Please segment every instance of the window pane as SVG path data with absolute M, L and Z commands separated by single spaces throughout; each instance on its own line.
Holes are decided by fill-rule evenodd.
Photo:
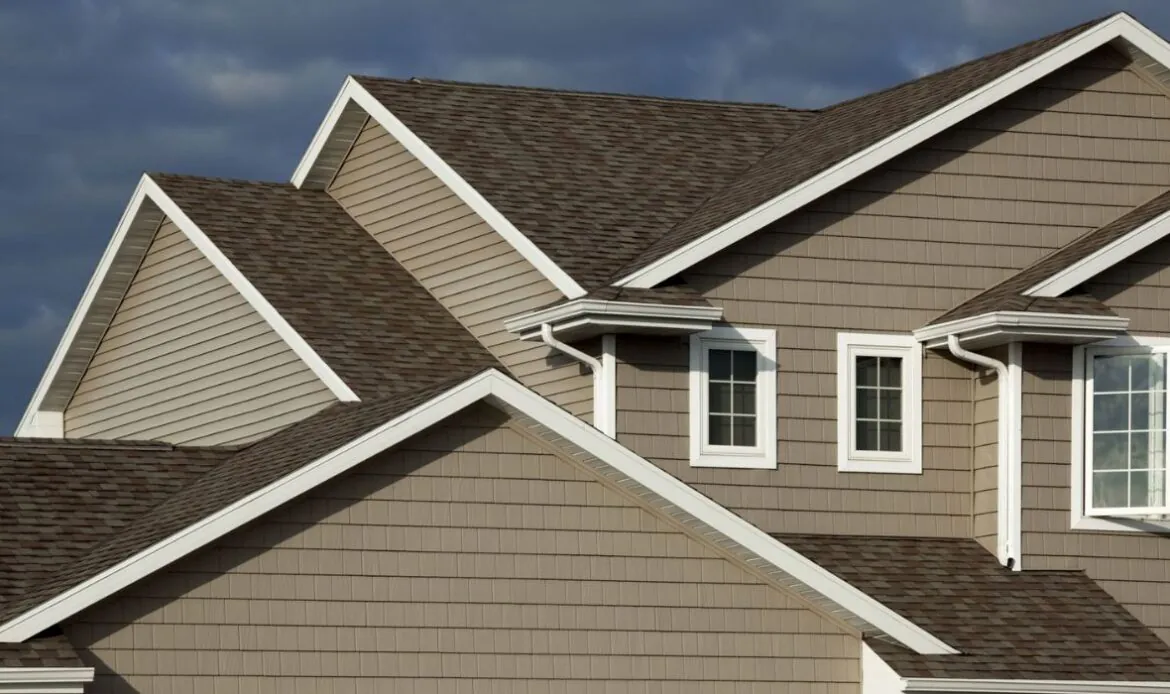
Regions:
M 1130 435 L 1130 456 L 1129 467 L 1136 469 L 1143 469 L 1149 467 L 1149 442 L 1150 434 L 1147 432 L 1135 432 Z
M 857 450 L 880 450 L 878 438 L 878 423 L 875 421 L 856 421 L 856 441 L 855 443 Z
M 709 420 L 708 443 L 711 445 L 731 445 L 731 417 L 724 415 L 710 415 Z
M 736 381 L 740 381 L 755 382 L 757 373 L 757 357 L 756 353 L 751 351 L 737 350 L 732 353 L 733 357 L 733 376 Z
M 1093 434 L 1093 470 L 1125 469 L 1127 465 L 1128 433 L 1112 433 L 1110 434 Z
M 744 384 L 736 382 L 733 389 L 734 408 L 733 412 L 737 414 L 749 414 L 754 415 L 756 412 L 756 388 L 754 383 Z
M 1125 394 L 1113 394 L 1101 395 L 1094 395 L 1093 431 L 1124 431 L 1129 428 L 1128 405 L 1129 397 Z
M 709 382 L 709 411 L 712 413 L 727 413 L 731 412 L 731 384 L 725 383 Z
M 880 385 L 888 387 L 901 387 L 901 374 L 902 358 L 898 357 L 882 357 L 880 360 Z
M 734 417 L 733 430 L 733 444 L 739 446 L 756 446 L 755 417 Z
M 1143 471 L 1130 472 L 1130 489 L 1129 506 L 1134 507 L 1142 507 L 1154 505 L 1151 501 L 1149 491 L 1149 471 Z
M 897 452 L 902 450 L 901 435 L 902 426 L 900 422 L 892 422 L 884 421 L 880 423 L 880 450 Z
M 878 416 L 878 397 L 879 391 L 874 388 L 866 388 L 862 387 L 857 389 L 857 403 L 856 405 L 857 417 L 861 418 L 876 419 Z
M 1144 355 L 1132 357 L 1132 381 L 1130 386 L 1131 390 L 1161 390 L 1165 388 L 1165 378 L 1163 366 L 1164 354 Z
M 856 357 L 856 385 L 876 386 L 878 383 L 878 358 L 874 357 Z
M 1093 506 L 1097 508 L 1121 508 L 1127 506 L 1128 488 L 1128 473 L 1124 471 L 1118 472 L 1094 472 L 1093 477 Z
M 901 407 L 901 390 L 884 389 L 880 391 L 880 417 L 884 420 L 891 420 L 900 421 L 902 412 Z
M 1130 358 L 1126 356 L 1098 356 L 1094 358 L 1093 369 L 1094 390 L 1098 392 L 1113 391 L 1122 391 L 1127 389 L 1129 381 L 1128 369 Z
M 731 373 L 731 351 L 713 349 L 708 351 L 709 378 L 715 380 L 729 380 Z

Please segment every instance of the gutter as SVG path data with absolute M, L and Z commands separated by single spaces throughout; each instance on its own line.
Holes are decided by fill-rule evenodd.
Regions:
M 1170 683 L 1151 681 L 1103 681 L 1081 680 L 976 679 L 915 678 L 905 678 L 902 692 L 908 693 L 1007 694 L 1170 694 Z
M 968 350 L 960 346 L 958 334 L 952 333 L 947 336 L 947 347 L 955 358 L 996 370 L 998 391 L 997 400 L 998 411 L 997 418 L 997 557 L 1001 564 L 1012 570 L 1019 571 L 1021 567 L 1021 516 L 1020 487 L 1021 483 L 1020 404 L 1022 373 L 1022 347 L 1020 342 L 1009 343 L 1009 364 Z
M 30 667 L 26 668 L 0 668 L 0 694 L 82 694 L 86 685 L 93 681 L 95 670 L 91 667 L 60 668 L 44 667 Z
M 615 438 L 615 405 L 614 392 L 616 384 L 614 350 L 615 340 L 613 335 L 606 335 L 602 337 L 603 349 L 603 356 L 600 360 L 555 338 L 552 323 L 543 323 L 540 327 L 540 335 L 542 342 L 552 348 L 586 365 L 592 371 L 594 400 L 593 405 L 594 427 L 611 438 Z

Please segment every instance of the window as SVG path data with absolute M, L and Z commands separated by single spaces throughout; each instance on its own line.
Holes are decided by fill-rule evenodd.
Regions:
M 693 466 L 747 468 L 774 468 L 776 464 L 776 397 L 775 332 L 770 330 L 727 328 L 718 328 L 691 336 L 690 377 L 690 416 L 691 462 Z
M 921 345 L 910 335 L 889 335 L 854 333 L 838 333 L 838 468 L 842 471 L 905 473 L 921 473 Z

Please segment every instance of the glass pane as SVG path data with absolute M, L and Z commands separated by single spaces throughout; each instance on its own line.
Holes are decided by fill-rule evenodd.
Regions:
M 734 380 L 738 381 L 755 382 L 757 373 L 757 356 L 755 352 L 749 351 L 737 350 L 732 353 L 733 357 L 733 374 Z
M 731 384 L 711 382 L 709 384 L 709 411 L 712 413 L 727 413 L 731 412 Z
M 1125 469 L 1127 465 L 1128 433 L 1114 433 L 1112 434 L 1093 434 L 1093 470 Z
M 857 357 L 856 362 L 856 384 L 861 385 L 876 386 L 878 383 L 877 370 L 878 372 L 878 358 L 874 357 Z
M 1094 390 L 1098 392 L 1127 390 L 1128 386 L 1128 367 L 1130 358 L 1126 356 L 1098 356 L 1094 358 L 1093 369 Z
M 755 417 L 734 417 L 733 432 L 733 444 L 739 446 L 756 446 Z
M 711 445 L 731 445 L 731 417 L 723 415 L 710 415 L 709 420 L 708 443 Z
M 901 387 L 901 376 L 902 358 L 898 357 L 884 357 L 880 359 L 880 385 L 890 387 Z
M 1150 405 L 1151 397 L 1158 397 L 1150 392 L 1140 392 L 1131 395 L 1131 413 L 1130 428 L 1134 430 L 1142 430 L 1150 428 Z M 1155 408 L 1158 406 L 1155 402 Z
M 713 349 L 708 351 L 708 357 L 709 375 L 710 379 L 719 380 L 729 380 L 731 373 L 731 351 Z
M 1150 434 L 1145 432 L 1135 432 L 1130 435 L 1130 458 L 1129 467 L 1136 469 L 1143 469 L 1149 467 L 1149 442 Z
M 874 388 L 866 388 L 862 387 L 857 389 L 857 406 L 856 404 L 857 417 L 862 418 L 876 419 L 878 416 L 878 397 L 879 391 Z
M 900 422 L 892 422 L 884 421 L 880 423 L 880 449 L 884 451 L 902 451 L 901 434 L 902 426 Z
M 874 421 L 856 421 L 856 446 L 857 450 L 879 450 L 878 431 L 878 423 Z
M 1128 473 L 1122 472 L 1094 472 L 1093 477 L 1093 506 L 1097 508 L 1118 508 L 1127 506 L 1128 488 Z
M 1166 465 L 1165 450 L 1165 442 L 1166 434 L 1165 430 L 1161 429 L 1153 431 L 1148 434 L 1148 453 L 1149 467 L 1157 469 L 1165 469 Z
M 892 420 L 899 421 L 902 419 L 901 414 L 901 390 L 883 389 L 880 396 L 880 417 L 884 420 Z
M 1156 505 L 1150 500 L 1149 487 L 1149 471 L 1137 471 L 1130 473 L 1130 490 L 1129 505 L 1132 507 L 1142 507 Z
M 1165 357 L 1163 353 L 1130 357 L 1132 366 L 1131 381 L 1130 389 L 1135 390 L 1163 390 L 1165 386 L 1165 377 L 1163 365 Z
M 733 392 L 733 412 L 737 414 L 749 414 L 754 415 L 756 412 L 756 388 L 754 383 L 744 384 L 738 382 L 734 385 Z
M 1113 394 L 1101 395 L 1094 395 L 1093 431 L 1124 431 L 1129 428 L 1128 405 L 1128 396 L 1124 394 Z

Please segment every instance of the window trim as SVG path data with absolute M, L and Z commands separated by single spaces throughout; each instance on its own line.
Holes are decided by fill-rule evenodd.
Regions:
M 923 351 L 921 343 L 911 334 L 852 333 L 840 332 L 837 341 L 837 443 L 839 471 L 902 474 L 922 474 L 922 371 Z M 902 429 L 903 451 L 898 453 L 879 451 L 859 451 L 854 449 L 855 433 L 856 389 L 855 363 L 858 356 L 895 356 L 903 358 L 902 381 Z
M 720 327 L 690 335 L 689 382 L 689 434 L 690 466 L 705 467 L 755 469 L 775 469 L 777 465 L 777 398 L 776 333 L 774 329 Z M 750 345 L 757 358 L 756 403 L 758 445 L 754 447 L 710 446 L 705 443 L 708 410 L 707 393 L 708 374 L 705 366 L 707 349 L 719 349 L 721 345 L 725 348 L 740 349 Z

